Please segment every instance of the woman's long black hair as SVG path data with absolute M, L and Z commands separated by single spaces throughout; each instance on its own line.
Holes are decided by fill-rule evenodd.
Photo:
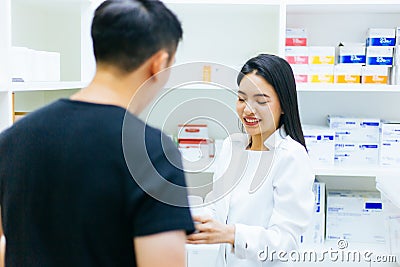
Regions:
M 279 127 L 283 126 L 287 134 L 293 139 L 298 142 L 306 148 L 303 132 L 301 127 L 297 97 L 296 85 L 292 69 L 286 60 L 274 55 L 266 54 L 261 54 L 247 61 L 242 68 L 240 73 L 237 78 L 237 84 L 239 85 L 244 76 L 255 71 L 255 74 L 264 78 L 275 90 L 278 96 L 283 113 L 281 116 L 278 126 Z

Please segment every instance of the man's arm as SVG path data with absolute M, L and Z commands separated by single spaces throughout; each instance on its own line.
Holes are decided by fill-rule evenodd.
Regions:
M 186 236 L 184 231 L 169 231 L 156 234 L 134 238 L 134 243 L 136 259 L 138 267 L 186 267 L 186 261 L 185 248 Z

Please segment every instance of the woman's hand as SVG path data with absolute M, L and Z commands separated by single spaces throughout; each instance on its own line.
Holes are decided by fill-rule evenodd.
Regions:
M 197 231 L 193 234 L 192 234 L 187 237 L 187 244 L 208 244 L 227 243 L 234 244 L 235 236 L 235 229 L 234 225 L 229 225 L 223 224 L 215 220 L 208 216 L 192 216 L 195 223 L 195 227 Z

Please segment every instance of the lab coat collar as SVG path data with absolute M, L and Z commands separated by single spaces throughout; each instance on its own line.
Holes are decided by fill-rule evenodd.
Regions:
M 270 137 L 268 137 L 264 143 L 264 144 L 267 148 L 271 150 L 277 148 L 287 135 L 283 125 L 275 131 Z

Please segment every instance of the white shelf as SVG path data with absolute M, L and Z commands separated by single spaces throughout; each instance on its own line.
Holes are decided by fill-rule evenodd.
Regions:
M 322 1 L 318 0 L 306 0 L 302 1 L 292 0 L 288 0 L 287 5 L 287 9 L 288 13 L 353 13 L 398 13 L 400 10 L 400 5 L 398 0 L 384 0 L 380 1 L 368 0 L 326 0 Z
M 312 83 L 300 83 L 296 85 L 297 87 L 297 91 L 312 92 L 328 92 L 326 91 L 333 92 L 393 92 L 400 93 L 400 85 L 394 85 L 372 84 L 334 84 Z
M 75 89 L 85 88 L 89 84 L 86 82 L 20 82 L 16 82 L 11 84 L 10 90 L 14 92 L 25 91 L 33 91 L 52 90 Z
M 206 83 L 208 82 L 200 83 L 200 82 L 198 83 L 190 84 L 177 87 L 168 88 L 168 87 L 165 89 L 184 90 L 225 90 L 227 89 L 222 86 L 211 83 Z M 236 89 L 238 88 L 233 88 Z
M 396 174 L 400 173 L 400 167 L 385 167 L 377 165 L 375 166 L 356 166 L 352 167 L 342 166 L 338 166 L 332 165 L 334 166 L 315 166 L 316 175 L 327 176 L 358 176 L 375 177 L 382 174 Z
M 387 92 L 400 93 L 400 85 L 394 85 L 372 84 L 334 84 L 312 83 L 300 83 L 296 85 L 298 92 Z M 217 90 L 226 89 L 221 86 L 215 85 L 211 83 L 196 83 L 174 88 L 174 89 L 185 90 L 187 89 L 192 90 Z M 232 89 L 237 90 L 237 87 Z M 171 89 L 170 87 L 165 89 Z

